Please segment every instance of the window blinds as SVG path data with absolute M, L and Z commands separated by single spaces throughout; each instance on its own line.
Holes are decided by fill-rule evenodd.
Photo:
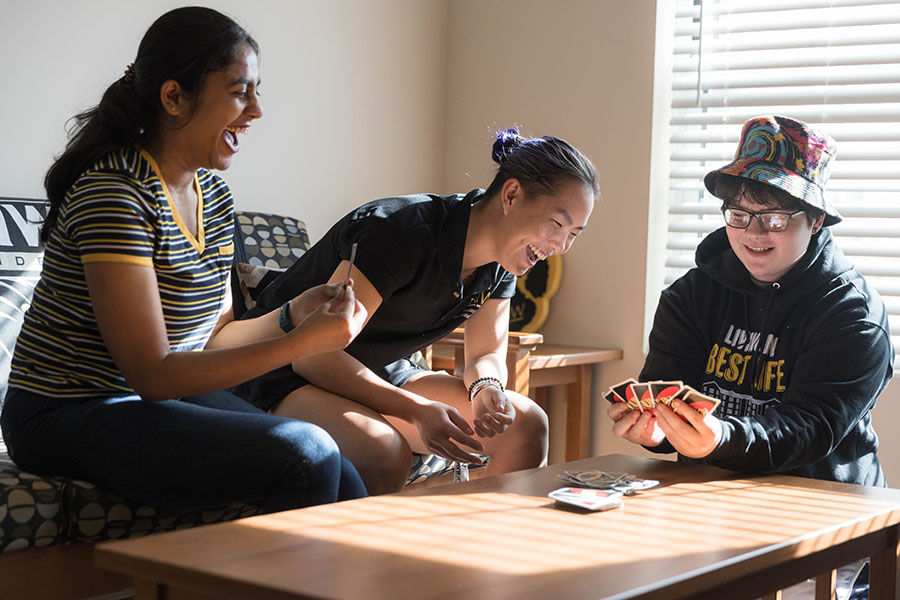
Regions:
M 753 116 L 779 113 L 818 125 L 837 140 L 837 156 L 825 194 L 846 219 L 832 229 L 837 241 L 858 270 L 879 290 L 888 308 L 895 347 L 900 351 L 900 1 L 872 0 L 676 0 L 673 31 L 668 152 L 668 232 L 666 240 L 665 282 L 666 286 L 694 265 L 694 249 L 704 235 L 723 225 L 719 201 L 705 191 L 702 180 L 705 173 L 732 160 L 743 122 Z

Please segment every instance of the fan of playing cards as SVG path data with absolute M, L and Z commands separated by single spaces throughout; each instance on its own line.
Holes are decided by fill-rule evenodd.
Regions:
M 663 381 L 639 382 L 633 378 L 614 385 L 603 395 L 610 403 L 621 402 L 627 403 L 629 412 L 636 410 L 653 414 L 655 405 L 662 403 L 669 407 L 672 400 L 677 399 L 706 415 L 714 412 L 721 401 L 705 395 L 679 381 Z M 685 420 L 684 415 L 679 415 Z

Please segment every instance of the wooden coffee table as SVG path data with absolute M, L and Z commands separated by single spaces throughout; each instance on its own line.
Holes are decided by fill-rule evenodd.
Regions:
M 345 502 L 98 545 L 95 551 L 96 565 L 135 578 L 135 600 L 237 598 L 422 599 L 454 598 L 531 599 L 667 599 L 688 598 L 736 600 L 763 596 L 817 574 L 824 593 L 834 582 L 829 569 L 872 555 L 870 599 L 894 599 L 900 514 L 900 491 L 781 476 L 751 475 L 651 459 L 612 455 L 440 487 L 407 489 L 404 493 Z M 546 493 L 565 484 L 556 475 L 565 469 L 592 469 L 633 473 L 662 482 L 659 487 L 625 498 L 624 507 L 594 514 L 553 504 Z

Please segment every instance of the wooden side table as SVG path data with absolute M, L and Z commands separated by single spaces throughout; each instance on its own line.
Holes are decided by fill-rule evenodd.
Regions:
M 585 458 L 589 455 L 591 394 L 592 388 L 592 365 L 622 359 L 623 351 L 619 349 L 610 349 L 544 344 L 542 334 L 511 332 L 509 337 L 507 362 L 508 374 L 507 387 L 532 398 L 542 406 L 546 406 L 546 393 L 548 386 L 567 385 L 567 405 L 565 459 L 569 461 Z M 463 329 L 458 329 L 433 345 L 430 356 L 426 353 L 432 367 L 461 375 L 465 366 Z

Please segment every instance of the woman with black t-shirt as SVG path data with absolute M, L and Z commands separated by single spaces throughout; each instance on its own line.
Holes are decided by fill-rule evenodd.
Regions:
M 240 390 L 256 405 L 277 415 L 294 417 L 320 425 L 336 439 L 342 451 L 356 466 L 371 494 L 400 490 L 408 473 L 412 452 L 432 453 L 467 463 L 481 463 L 476 453 L 491 455 L 487 473 L 500 473 L 546 465 L 548 445 L 547 415 L 530 399 L 505 389 L 510 297 L 514 296 L 516 277 L 550 255 L 566 252 L 587 223 L 598 189 L 596 172 L 589 160 L 567 142 L 553 137 L 523 138 L 514 130 L 500 132 L 491 154 L 500 167 L 489 189 L 449 196 L 426 194 L 382 199 L 363 205 L 343 218 L 293 266 L 265 289 L 249 317 L 281 308 L 283 330 L 290 331 L 293 325 L 290 300 L 307 288 L 327 282 L 339 282 L 352 275 L 356 295 L 370 315 L 362 333 L 344 350 L 302 359 L 250 382 Z M 465 324 L 466 367 L 462 378 L 418 368 L 407 357 Z M 350 257 L 355 244 L 355 259 L 351 268 Z

